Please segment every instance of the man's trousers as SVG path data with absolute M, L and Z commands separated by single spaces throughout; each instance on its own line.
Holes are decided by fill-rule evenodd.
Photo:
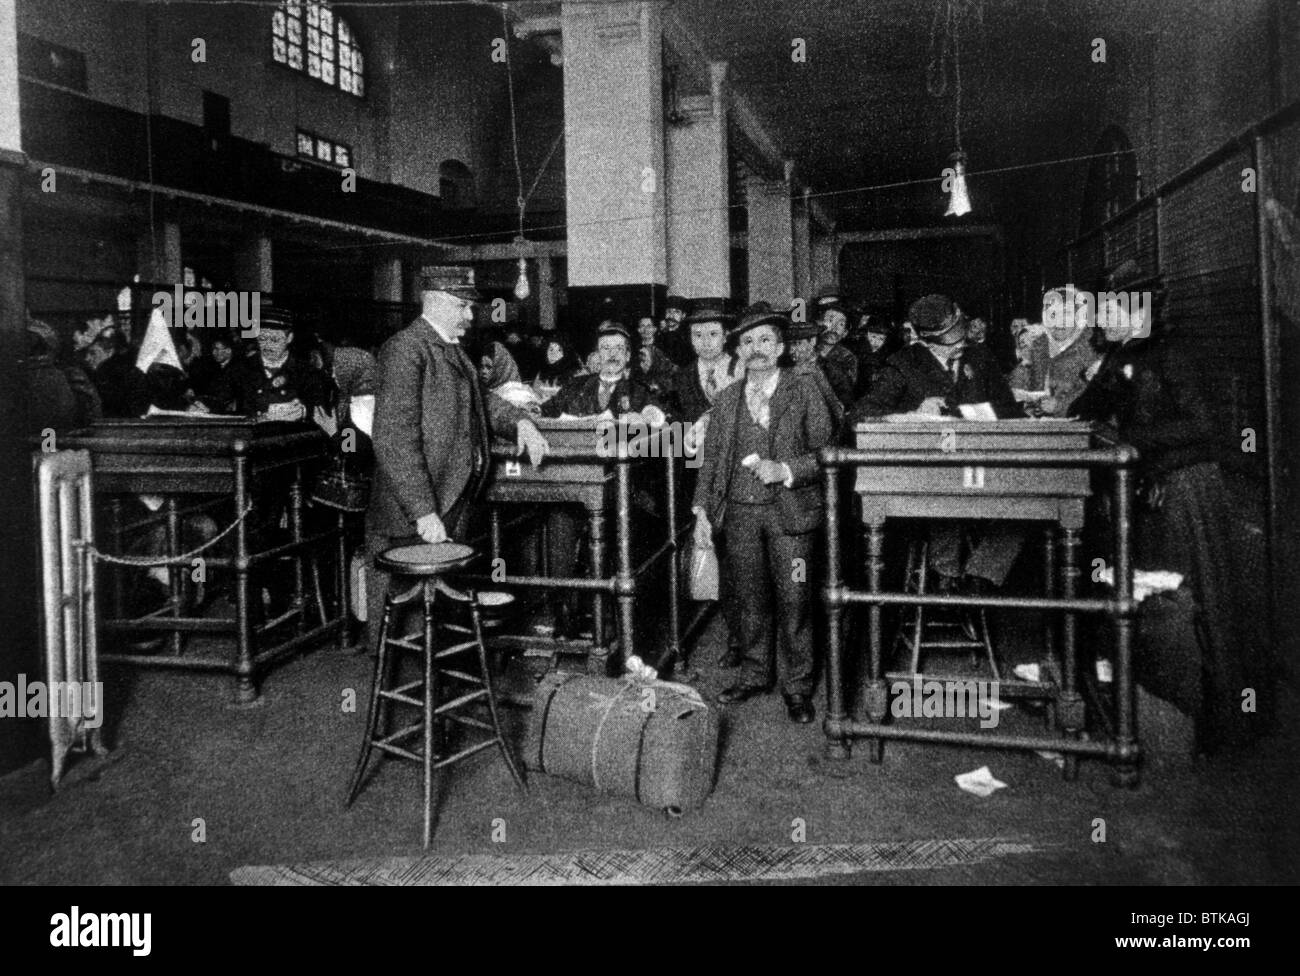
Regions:
M 814 664 L 812 605 L 815 574 L 811 565 L 816 531 L 795 535 L 787 534 L 782 527 L 778 504 L 744 504 L 729 500 L 723 523 L 726 552 L 723 568 L 729 595 L 738 605 L 742 653 L 740 684 L 771 686 L 775 674 L 785 695 L 811 695 L 814 684 Z

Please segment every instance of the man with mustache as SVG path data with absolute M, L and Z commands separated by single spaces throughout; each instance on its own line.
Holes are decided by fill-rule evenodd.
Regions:
M 617 417 L 639 417 L 652 424 L 663 423 L 665 415 L 654 393 L 643 383 L 630 374 L 632 347 L 631 333 L 620 322 L 606 321 L 600 327 L 595 355 L 597 360 L 595 373 L 574 378 L 542 407 L 543 416 L 555 418 L 562 415 L 591 416 L 608 412 Z M 549 538 L 548 550 L 551 575 L 558 577 L 574 576 L 581 534 L 587 518 L 580 506 L 552 506 L 548 514 Z M 571 591 L 555 591 L 552 602 L 556 636 L 577 637 L 583 628 L 578 620 L 576 594 Z
M 835 426 L 823 395 L 805 372 L 779 368 L 789 318 L 762 304 L 748 308 L 729 337 L 746 369 L 746 379 L 722 390 L 714 404 L 693 505 L 697 545 L 708 545 L 716 529 L 725 537 L 727 586 L 739 606 L 743 646 L 739 680 L 717 696 L 721 704 L 738 703 L 769 690 L 777 673 L 791 721 L 803 724 L 813 720 L 814 667 L 812 597 L 815 575 L 811 566 L 816 530 L 821 526 L 823 510 L 817 452 L 832 441 Z

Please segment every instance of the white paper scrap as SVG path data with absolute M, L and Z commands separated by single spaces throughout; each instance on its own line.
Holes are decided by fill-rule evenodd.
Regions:
M 1019 678 L 1024 681 L 1031 682 L 1038 682 L 1041 680 L 1040 673 L 1040 665 L 1036 663 L 1017 664 L 1013 669 L 1013 673 Z
M 1007 787 L 1008 784 L 1002 782 L 993 777 L 989 768 L 985 766 L 976 770 L 958 775 L 954 777 L 956 783 L 963 790 L 985 799 L 999 789 Z

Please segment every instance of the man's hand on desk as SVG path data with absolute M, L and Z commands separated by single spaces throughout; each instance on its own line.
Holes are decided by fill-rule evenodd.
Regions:
M 942 416 L 945 405 L 945 401 L 944 397 L 932 396 L 923 400 L 914 413 L 924 416 Z
M 521 419 L 517 424 L 517 445 L 519 454 L 527 453 L 530 462 L 533 467 L 539 466 L 549 450 L 549 444 L 532 421 L 527 419 Z
M 448 535 L 441 519 L 436 513 L 430 513 L 416 520 L 416 526 L 418 534 L 425 542 L 433 544 L 444 542 L 448 540 Z

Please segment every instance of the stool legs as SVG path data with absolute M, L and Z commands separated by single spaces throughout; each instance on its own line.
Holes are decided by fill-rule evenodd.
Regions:
M 381 712 L 386 708 L 380 693 L 387 683 L 388 661 L 388 637 L 393 611 L 391 600 L 385 600 L 378 636 L 376 662 L 362 748 L 345 800 L 345 807 L 351 805 L 359 791 L 363 776 L 374 748 L 373 744 L 381 722 Z
M 482 622 L 476 594 L 471 591 L 471 615 L 483 682 L 487 693 L 486 698 L 498 748 L 505 763 L 517 786 L 523 791 L 527 791 L 526 785 L 507 744 L 502 730 L 497 702 L 487 656 L 486 645 L 483 635 Z
M 422 781 L 423 801 L 423 845 L 426 849 L 430 844 L 432 825 L 432 791 L 435 757 L 442 752 L 442 736 L 436 713 L 439 698 L 438 683 L 438 671 L 435 665 L 433 603 L 434 591 L 432 585 L 426 581 L 423 587 L 422 599 L 423 611 L 423 657 L 424 669 Z M 435 750 L 435 739 L 439 740 Z

